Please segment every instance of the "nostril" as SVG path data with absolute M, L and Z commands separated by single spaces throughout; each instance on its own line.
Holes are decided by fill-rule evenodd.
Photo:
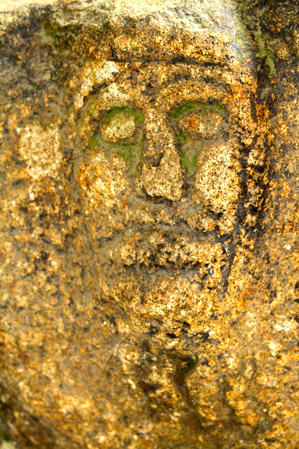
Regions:
M 165 196 L 161 195 L 149 194 L 147 190 L 143 185 L 141 189 L 146 199 L 154 203 L 160 204 L 163 205 L 173 206 L 174 201 L 171 199 L 165 198 Z
M 185 179 L 182 185 L 182 189 L 183 191 L 187 191 L 189 188 L 189 182 Z
M 146 160 L 147 164 L 153 167 L 159 167 L 164 156 L 164 153 L 161 152 L 147 157 Z

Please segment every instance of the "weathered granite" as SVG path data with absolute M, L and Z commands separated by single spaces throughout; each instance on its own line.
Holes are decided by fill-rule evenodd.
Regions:
M 22 448 L 238 449 L 283 448 L 294 449 L 298 447 L 299 421 L 298 360 L 299 291 L 297 222 L 298 218 L 298 66 L 299 48 L 298 7 L 295 2 L 284 2 L 178 1 L 148 1 L 144 4 L 131 1 L 100 1 L 72 2 L 2 14 L 1 39 L 1 255 L 3 259 L 1 274 L 0 339 L 1 343 L 0 412 L 10 436 Z

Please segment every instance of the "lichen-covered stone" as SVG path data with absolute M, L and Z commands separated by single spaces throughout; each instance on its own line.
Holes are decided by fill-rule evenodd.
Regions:
M 299 53 L 298 6 L 286 0 L 277 7 L 272 2 L 194 1 L 73 1 L 1 14 L 1 47 L 0 126 L 1 230 L 0 253 L 3 260 L 1 271 L 0 340 L 1 344 L 0 413 L 10 436 L 21 448 L 70 449 L 80 448 L 177 449 L 296 449 L 298 444 L 298 306 L 299 296 L 297 223 L 298 219 L 298 57 Z

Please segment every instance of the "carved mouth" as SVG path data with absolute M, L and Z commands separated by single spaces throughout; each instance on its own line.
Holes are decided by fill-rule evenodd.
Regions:
M 174 308 L 186 302 L 188 297 L 199 309 L 203 300 L 198 293 L 202 291 L 209 299 L 209 291 L 213 290 L 218 293 L 224 288 L 225 274 L 230 261 L 228 255 L 224 250 L 221 243 L 214 237 L 197 233 L 184 226 L 180 226 L 158 225 L 153 228 L 145 225 L 143 230 L 140 226 L 130 229 L 106 243 L 100 248 L 97 257 L 98 281 L 102 296 L 106 300 L 114 300 L 120 303 L 128 310 L 135 313 L 139 306 L 143 309 L 143 305 L 147 304 L 146 309 L 155 317 L 158 310 L 167 309 L 172 303 Z
M 185 229 L 178 231 L 172 229 L 168 226 L 159 226 L 144 230 L 131 228 L 125 233 L 115 238 L 101 247 L 99 256 L 100 266 L 107 265 L 112 267 L 117 271 L 132 269 L 138 270 L 145 269 L 149 271 L 153 268 L 176 269 L 185 270 L 204 269 L 212 272 L 215 263 L 223 265 L 227 262 L 227 257 L 224 253 L 221 244 L 215 241 L 215 239 L 207 236 L 199 236 L 190 230 Z

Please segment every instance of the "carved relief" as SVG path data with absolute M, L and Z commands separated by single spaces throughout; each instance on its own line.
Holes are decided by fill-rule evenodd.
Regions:
M 209 68 L 202 64 L 136 61 L 132 63 L 116 63 L 114 80 L 104 85 L 95 85 L 78 115 L 78 141 L 74 156 L 75 175 L 78 182 L 86 222 L 93 241 L 99 286 L 104 299 L 118 302 L 131 318 L 136 329 L 144 333 L 144 324 L 152 319 L 161 320 L 164 333 L 176 336 L 183 323 L 193 321 L 194 313 L 198 318 L 193 332 L 201 330 L 203 324 L 213 312 L 224 290 L 238 239 L 238 227 L 244 225 L 246 217 L 239 212 L 247 207 L 245 215 L 250 216 L 247 200 L 248 192 L 247 177 L 248 159 L 252 158 L 252 164 L 264 166 L 264 143 L 258 134 L 258 125 L 266 118 L 257 116 L 255 107 L 256 85 L 250 69 L 246 75 L 251 83 L 243 86 L 236 70 L 234 81 L 229 76 L 227 69 Z M 255 185 L 254 208 L 259 209 L 262 192 L 260 186 Z
M 261 94 L 255 59 L 250 45 L 240 43 L 240 27 L 234 6 L 206 0 L 181 7 L 152 13 L 139 19 L 123 18 L 106 26 L 104 8 L 90 12 L 87 6 L 62 9 L 56 17 L 43 17 L 35 43 L 44 38 L 61 80 L 45 81 L 45 91 L 19 104 L 15 114 L 8 106 L 4 113 L 10 134 L 5 144 L 3 177 L 8 197 L 3 203 L 7 219 L 2 220 L 8 237 L 1 252 L 6 254 L 4 306 L 1 332 L 7 357 L 3 357 L 3 410 L 12 410 L 8 422 L 17 439 L 24 441 L 36 416 L 36 428 L 51 428 L 46 445 L 42 432 L 35 431 L 27 447 L 67 447 L 151 449 L 230 448 L 259 447 L 259 424 L 262 417 L 265 440 L 273 436 L 278 378 L 273 373 L 280 362 L 274 358 L 283 347 L 275 344 L 282 334 L 296 329 L 278 320 L 269 344 L 263 332 L 271 327 L 267 316 L 262 323 L 260 313 L 271 313 L 271 297 L 259 302 L 259 285 L 250 285 L 251 276 L 259 280 L 259 257 L 254 254 L 268 179 L 267 145 L 269 128 L 266 90 Z M 22 71 L 16 91 L 21 98 L 25 76 Z M 15 425 L 15 409 L 19 413 L 21 425 Z M 81 26 L 72 28 L 77 19 Z

